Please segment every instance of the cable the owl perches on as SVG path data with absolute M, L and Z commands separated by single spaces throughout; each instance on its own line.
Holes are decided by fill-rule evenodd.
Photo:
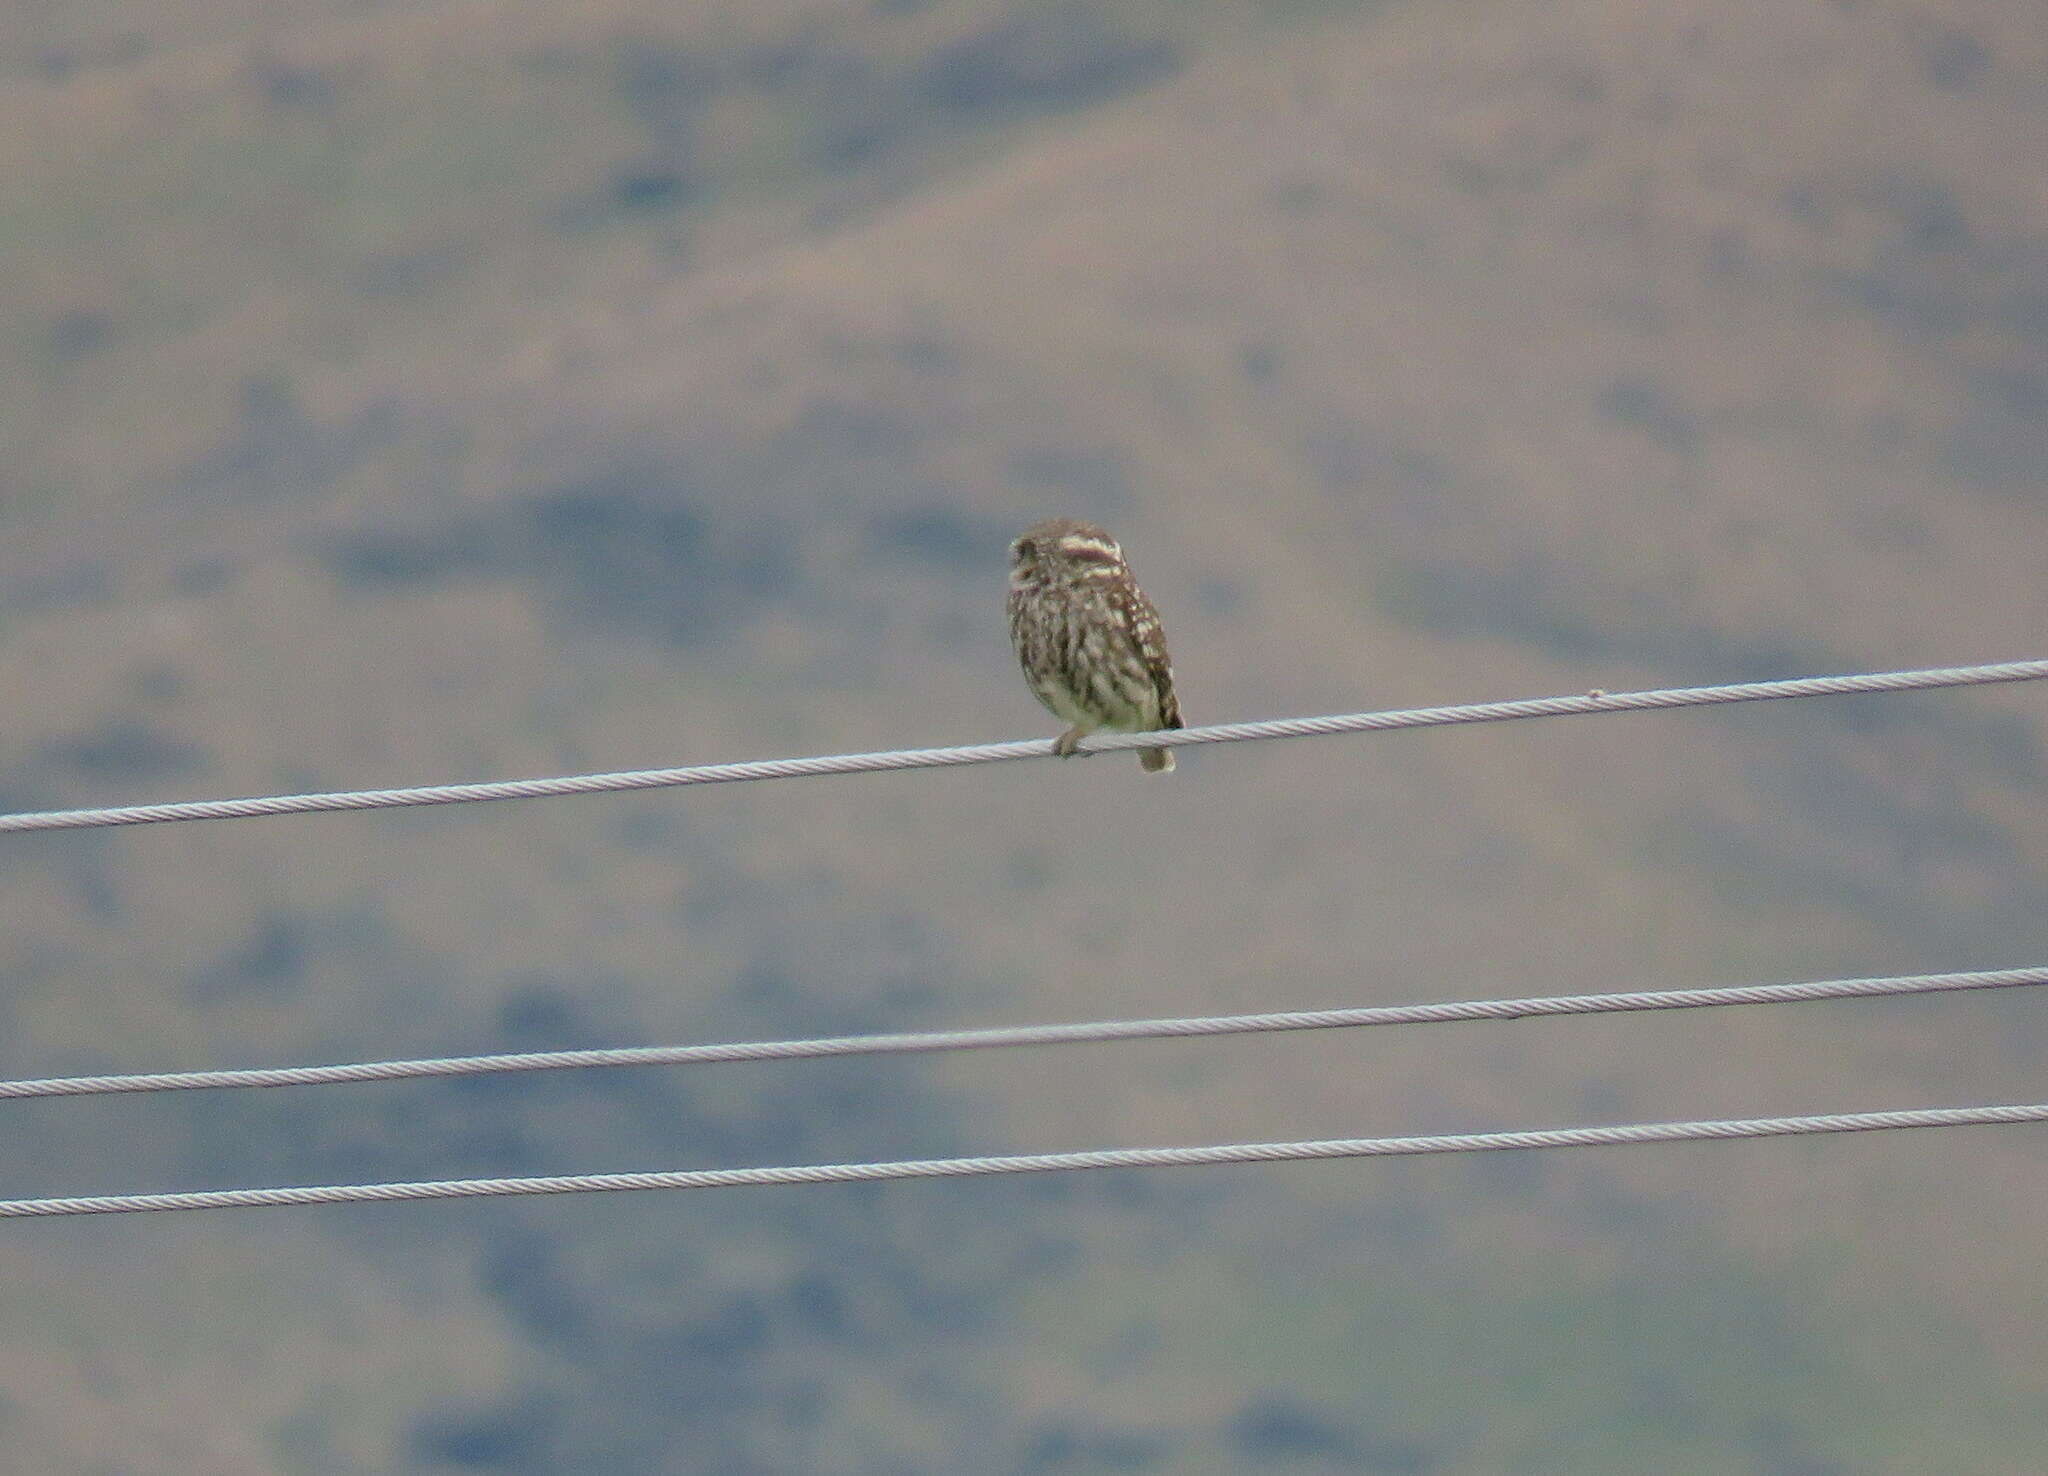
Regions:
M 331 792 L 0 814 L 0 833 L 43 831 L 422 806 L 655 789 L 693 785 L 971 765 L 1049 757 L 1058 752 L 1053 742 L 1036 740 L 986 744 L 409 788 Z M 1591 693 L 1514 701 L 1247 722 L 1141 734 L 1103 734 L 1080 741 L 1077 752 L 1102 752 L 1399 730 L 1577 715 L 1599 715 L 1837 695 L 1886 693 L 2048 679 L 2048 659 L 1971 666 L 1790 679 L 1690 688 Z

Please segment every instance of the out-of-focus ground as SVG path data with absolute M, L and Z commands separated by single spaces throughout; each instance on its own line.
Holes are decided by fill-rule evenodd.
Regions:
M 1055 511 L 1108 522 L 1167 616 L 1190 721 L 2039 656 L 2048 630 L 2048 10 L 2004 3 L 1410 0 L 1396 5 L 779 0 L 10 2 L 0 12 L 0 801 L 8 808 L 469 779 L 1051 734 L 1012 670 L 999 618 L 1004 541 Z M 19 1223 L 0 1236 L 0 1441 L 37 1473 L 1242 1471 L 1835 1473 L 2038 1470 L 2048 1381 L 2048 1143 L 2023 1130 L 1132 1176 Z M 1913 972 L 2048 960 L 2048 693 L 2013 689 L 1205 750 L 1156 783 L 1123 759 L 432 811 L 17 837 L 0 846 L 0 1073 L 22 1076 Z M 6 1195 L 733 1164 L 2039 1099 L 2041 1002 L 2017 995 L 1015 1054 L 7 1106 L 0 1165 Z

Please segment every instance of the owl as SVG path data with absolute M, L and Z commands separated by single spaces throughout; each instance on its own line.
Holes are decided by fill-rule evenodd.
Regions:
M 1007 609 L 1012 642 L 1031 691 L 1051 713 L 1070 725 L 1054 744 L 1060 756 L 1072 756 L 1080 739 L 1099 728 L 1130 733 L 1183 727 L 1159 615 L 1137 584 L 1117 542 L 1099 526 L 1064 518 L 1037 523 L 1012 542 Z M 1176 764 L 1169 748 L 1140 750 L 1141 768 L 1150 773 L 1171 772 Z

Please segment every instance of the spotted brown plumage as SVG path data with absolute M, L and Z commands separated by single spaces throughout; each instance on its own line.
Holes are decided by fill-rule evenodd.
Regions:
M 1030 690 L 1051 713 L 1070 725 L 1056 742 L 1056 752 L 1071 757 L 1081 739 L 1099 728 L 1129 733 L 1183 727 L 1162 626 L 1156 609 L 1137 584 L 1117 542 L 1099 526 L 1061 517 L 1036 524 L 1012 542 L 1008 610 L 1012 642 Z M 1148 773 L 1170 772 L 1175 760 L 1168 748 L 1141 749 L 1140 763 Z

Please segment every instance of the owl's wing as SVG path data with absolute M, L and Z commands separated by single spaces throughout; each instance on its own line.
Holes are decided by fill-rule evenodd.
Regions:
M 1126 634 L 1157 694 L 1161 729 L 1179 729 L 1183 725 L 1161 621 L 1157 611 L 1147 596 L 1133 583 L 1118 591 L 1117 606 Z

